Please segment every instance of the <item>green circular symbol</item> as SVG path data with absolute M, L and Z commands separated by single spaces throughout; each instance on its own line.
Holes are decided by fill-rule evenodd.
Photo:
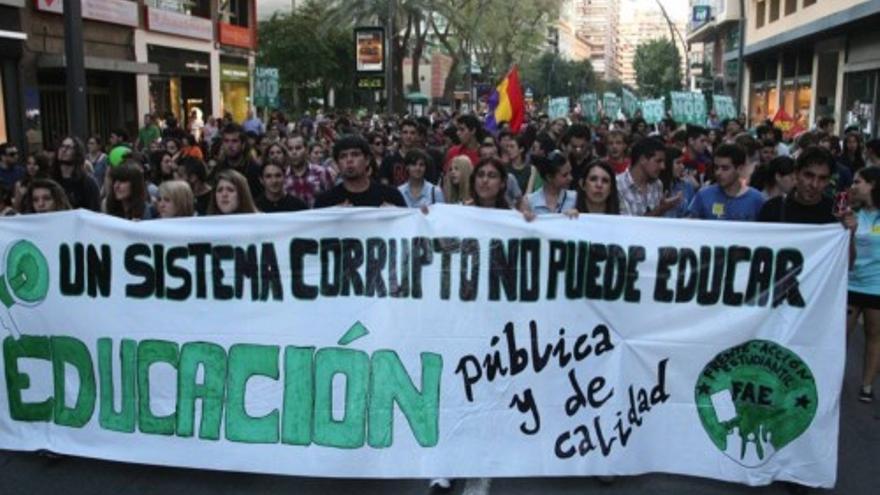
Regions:
M 715 446 L 738 464 L 749 467 L 759 466 L 767 462 L 772 456 L 806 431 L 816 414 L 818 397 L 814 376 L 806 363 L 794 352 L 774 342 L 763 340 L 752 340 L 719 353 L 702 370 L 695 387 L 695 399 L 701 423 Z
M 48 293 L 49 283 L 49 273 L 48 264 L 42 253 L 32 242 L 20 240 L 10 247 L 7 253 L 5 277 L 13 295 L 23 303 L 37 303 L 43 300 Z

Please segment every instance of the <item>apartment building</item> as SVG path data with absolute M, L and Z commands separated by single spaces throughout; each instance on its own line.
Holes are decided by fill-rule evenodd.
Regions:
M 585 41 L 589 48 L 591 62 L 594 70 L 598 77 L 608 80 L 620 78 L 618 51 L 620 8 L 620 0 L 577 0 L 575 7 L 575 15 L 577 19 L 577 35 Z
M 880 79 L 880 32 L 876 28 L 880 15 L 880 0 L 748 0 L 746 9 L 745 78 L 743 97 L 750 120 L 754 123 L 771 117 L 781 108 L 807 128 L 824 116 L 835 117 L 839 131 L 848 125 L 855 125 L 871 136 L 877 136 L 878 83 Z
M 708 90 L 721 95 L 735 95 L 740 74 L 739 60 L 740 38 L 740 22 L 742 18 L 740 7 L 740 0 L 690 0 L 690 9 L 691 17 L 688 23 L 687 36 L 691 51 L 695 56 L 691 57 L 692 70 L 698 70 L 694 65 L 700 64 L 701 79 L 697 85 L 698 89 Z
M 635 54 L 639 45 L 655 39 L 669 39 L 672 35 L 669 24 L 659 10 L 656 4 L 650 3 L 635 4 L 633 10 L 621 12 L 618 27 L 618 44 L 617 51 L 618 57 L 619 79 L 625 84 L 637 88 L 636 77 L 634 65 Z M 672 40 L 679 52 L 682 63 L 682 76 L 687 73 L 686 58 L 678 33 L 684 33 L 687 27 L 685 22 L 674 22 L 673 26 L 677 32 Z

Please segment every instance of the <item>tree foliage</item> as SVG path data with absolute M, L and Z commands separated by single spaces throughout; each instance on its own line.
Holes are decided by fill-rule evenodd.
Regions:
M 281 94 L 296 101 L 306 96 L 325 97 L 330 89 L 335 89 L 341 104 L 348 103 L 353 90 L 354 42 L 352 30 L 346 27 L 338 27 L 334 29 L 319 28 L 330 13 L 321 1 L 310 1 L 292 14 L 275 15 L 270 19 L 260 23 L 260 42 L 256 63 L 261 66 L 270 66 L 279 68 Z
M 542 99 L 546 97 L 555 97 L 566 96 L 574 98 L 585 92 L 595 92 L 601 89 L 589 60 L 575 62 L 563 59 L 558 54 L 545 52 L 525 65 L 522 72 L 523 83 L 533 89 L 535 100 Z
M 636 74 L 636 80 L 641 93 L 653 97 L 658 97 L 672 91 L 681 90 L 682 83 L 681 57 L 675 45 L 667 38 L 652 40 L 642 44 L 637 47 L 633 63 Z

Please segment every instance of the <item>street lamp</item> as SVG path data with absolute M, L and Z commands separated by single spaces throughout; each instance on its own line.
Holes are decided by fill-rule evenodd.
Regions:
M 688 85 L 691 78 L 691 71 L 688 48 L 687 44 L 682 34 L 675 26 L 668 14 L 664 6 L 660 0 L 656 0 L 656 2 L 660 8 L 663 15 L 670 29 L 671 40 L 674 46 L 675 44 L 676 34 L 681 42 L 683 49 L 685 60 L 686 80 Z

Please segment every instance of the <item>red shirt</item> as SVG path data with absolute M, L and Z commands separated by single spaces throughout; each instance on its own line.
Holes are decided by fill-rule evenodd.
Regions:
M 473 166 L 475 166 L 479 161 L 479 154 L 478 149 L 471 149 L 464 146 L 466 145 L 457 145 L 450 148 L 447 153 L 444 162 L 443 170 L 444 174 L 448 172 L 449 165 L 452 159 L 458 156 L 464 155 L 469 157 Z
M 614 171 L 615 174 L 618 175 L 624 173 L 630 166 L 631 162 L 630 158 L 626 157 L 622 158 L 619 162 L 614 160 L 609 157 L 607 161 Z

